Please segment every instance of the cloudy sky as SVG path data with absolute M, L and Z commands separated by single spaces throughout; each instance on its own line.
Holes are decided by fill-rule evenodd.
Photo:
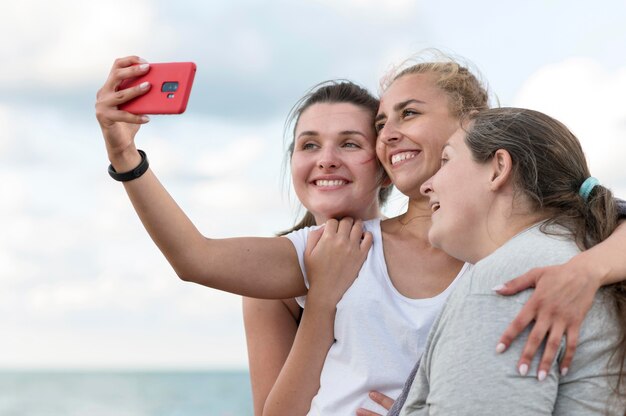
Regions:
M 193 60 L 199 68 L 186 114 L 156 117 L 137 135 L 138 146 L 148 152 L 153 169 L 198 227 L 206 236 L 269 235 L 292 224 L 298 211 L 282 175 L 284 119 L 293 103 L 312 85 L 330 78 L 350 78 L 376 91 L 379 77 L 392 65 L 422 49 L 432 47 L 467 58 L 482 72 L 501 105 L 525 106 L 547 112 L 565 122 L 581 139 L 595 176 L 626 197 L 626 171 L 618 158 L 626 155 L 626 25 L 626 2 L 614 0 L 592 9 L 588 2 L 565 0 L 514 2 L 490 1 L 331 0 L 269 1 L 61 0 L 23 0 L 0 4 L 0 233 L 0 368 L 246 368 L 246 358 L 239 297 L 179 281 L 140 226 L 120 185 L 108 178 L 106 155 L 93 110 L 95 94 L 116 57 L 135 53 L 152 62 Z M 404 202 L 398 196 L 387 214 L 396 214 Z

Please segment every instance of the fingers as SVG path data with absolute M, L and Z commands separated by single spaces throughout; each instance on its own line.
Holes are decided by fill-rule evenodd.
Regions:
M 375 391 L 371 391 L 368 396 L 375 402 L 379 404 L 388 410 L 393 406 L 394 402 L 394 400 L 387 396 L 379 392 Z
M 349 217 L 344 217 L 339 221 L 338 230 L 338 234 L 340 234 L 343 236 L 350 236 L 354 225 L 354 219 Z
M 513 295 L 527 289 L 535 286 L 537 281 L 540 277 L 543 269 L 533 269 L 528 272 L 518 277 L 507 282 L 503 285 L 499 285 L 493 288 L 493 290 L 502 295 Z
M 383 407 L 387 410 L 390 410 L 394 403 L 394 400 L 387 396 L 379 392 L 375 391 L 371 391 L 369 394 L 370 399 Z M 357 416 L 383 416 L 378 413 L 363 408 L 359 408 L 356 413 Z
M 96 95 L 96 117 L 103 127 L 108 127 L 112 125 L 116 122 L 123 122 L 137 124 L 144 124 L 149 121 L 149 117 L 142 115 L 132 115 L 126 112 L 118 110 L 118 106 L 148 92 L 152 86 L 147 81 L 136 86 L 117 91 L 118 87 L 123 80 L 129 78 L 142 75 L 149 71 L 149 64 L 140 62 L 146 62 L 135 56 L 122 58 L 116 60 L 106 82 Z
M 373 243 L 373 235 L 370 231 L 363 233 L 363 236 L 361 241 L 360 248 L 362 253 L 367 254 Z
M 326 221 L 324 228 L 325 229 L 324 233 L 332 234 L 336 234 L 338 232 L 339 226 L 339 221 L 335 219 L 330 219 Z
M 142 75 L 148 72 L 149 68 L 149 64 L 143 59 L 136 56 L 127 56 L 127 57 L 116 59 L 113 64 L 108 78 L 103 87 L 104 90 L 108 90 L 115 91 L 121 82 L 125 79 L 131 78 Z
M 306 252 L 309 253 L 313 251 L 324 234 L 325 228 L 325 226 L 323 226 L 319 228 L 310 232 L 309 236 L 308 236 L 306 248 Z
M 546 341 L 543 355 L 538 368 L 537 376 L 540 382 L 544 380 L 549 372 L 553 362 L 560 347 L 562 338 L 565 330 L 565 324 L 561 322 L 555 324 L 550 328 L 548 337 Z
M 577 326 L 576 328 L 572 328 L 567 332 L 566 341 L 566 350 L 563 358 L 561 362 L 560 369 L 561 376 L 565 376 L 567 374 L 576 351 L 576 346 L 578 341 L 579 333 L 579 327 Z
M 315 248 L 321 239 L 330 240 L 339 237 L 336 241 L 340 244 L 346 244 L 345 239 L 348 239 L 350 243 L 349 247 L 358 247 L 361 252 L 367 253 L 373 242 L 373 235 L 369 232 L 363 232 L 363 222 L 360 220 L 354 220 L 348 217 L 338 220 L 332 219 L 328 220 L 322 228 L 312 231 L 307 242 L 307 248 L 310 252 Z
M 532 297 L 524 306 L 513 321 L 507 327 L 501 337 L 496 347 L 496 352 L 501 353 L 505 351 L 512 343 L 514 339 L 518 337 L 524 330 L 534 319 L 536 315 L 536 310 L 535 303 Z
M 527 375 L 534 355 L 548 332 L 549 326 L 542 322 L 537 322 L 530 333 L 519 360 L 518 363 L 518 372 L 523 376 Z

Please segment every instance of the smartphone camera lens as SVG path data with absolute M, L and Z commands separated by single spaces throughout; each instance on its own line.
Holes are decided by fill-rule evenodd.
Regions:
M 162 85 L 161 91 L 169 93 L 177 91 L 179 84 L 180 83 L 173 81 L 175 82 L 164 82 Z

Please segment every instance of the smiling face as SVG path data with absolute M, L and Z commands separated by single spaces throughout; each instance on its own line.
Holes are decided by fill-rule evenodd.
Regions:
M 375 135 L 370 112 L 356 105 L 344 103 L 317 103 L 306 109 L 301 115 L 295 130 L 294 150 L 291 159 L 291 171 L 295 191 L 300 201 L 315 217 L 318 224 L 330 218 L 349 216 L 362 219 L 371 219 L 380 215 L 378 199 L 380 170 L 375 151 Z
M 443 250 L 452 256 L 464 261 L 473 261 L 482 230 L 486 230 L 494 195 L 490 188 L 493 171 L 490 163 L 477 163 L 472 157 L 471 152 L 465 142 L 465 131 L 459 128 L 451 137 L 441 153 L 441 167 L 434 176 L 426 181 L 421 188 L 422 194 L 428 197 L 432 212 L 432 223 L 429 233 L 429 239 L 432 245 Z
M 448 95 L 435 84 L 436 78 L 432 73 L 404 75 L 393 82 L 383 94 L 376 122 L 378 137 L 376 148 L 377 155 L 395 186 L 403 193 L 413 199 L 423 198 L 419 190 L 423 182 L 434 174 L 439 169 L 441 150 L 443 145 L 459 126 L 459 119 L 451 114 Z

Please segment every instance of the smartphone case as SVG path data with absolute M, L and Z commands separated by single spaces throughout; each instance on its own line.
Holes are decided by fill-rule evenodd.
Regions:
M 146 94 L 137 97 L 119 106 L 118 108 L 135 114 L 180 114 L 185 111 L 195 76 L 196 66 L 194 62 L 173 62 L 171 63 L 151 63 L 149 72 L 142 76 L 124 80 L 117 89 L 121 90 L 136 86 L 146 81 L 150 82 L 151 88 Z M 172 87 L 177 82 L 177 88 Z

